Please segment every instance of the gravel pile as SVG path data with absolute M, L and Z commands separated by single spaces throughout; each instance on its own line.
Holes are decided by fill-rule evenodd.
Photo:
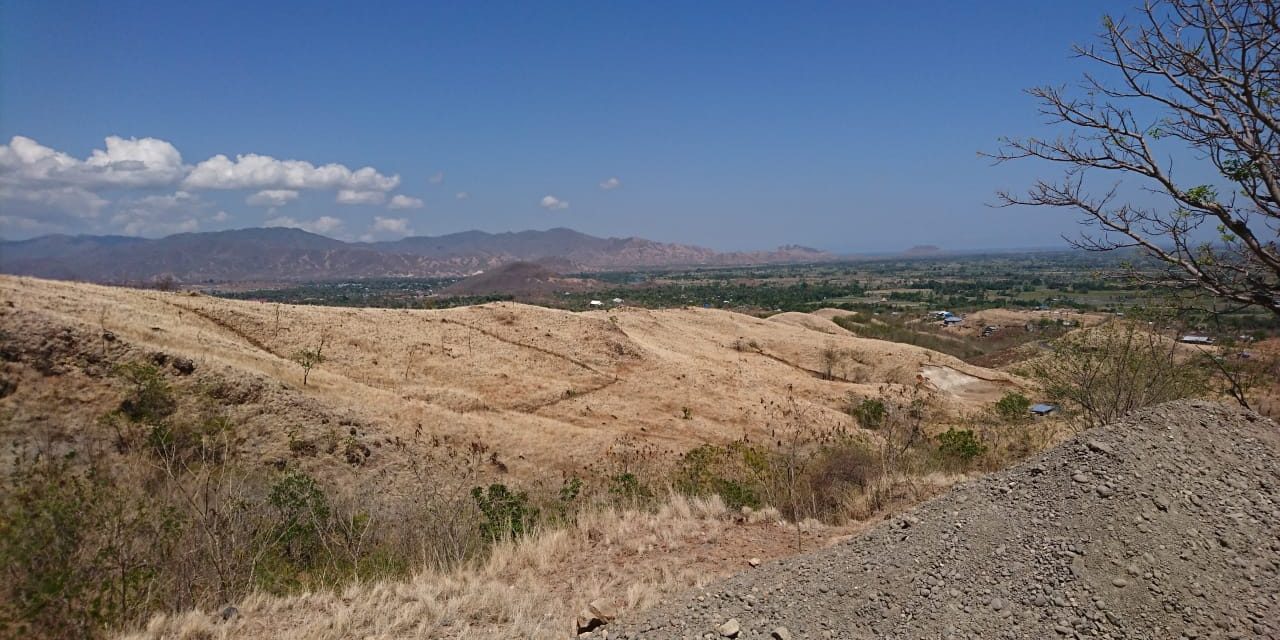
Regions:
M 1049 452 L 1007 470 L 957 488 L 846 543 L 814 553 L 770 563 L 596 631 L 591 637 L 626 638 L 1152 638 L 1280 638 L 1280 430 L 1274 422 L 1243 410 L 1199 401 L 1180 401 L 1143 410 L 1118 423 L 1084 433 Z

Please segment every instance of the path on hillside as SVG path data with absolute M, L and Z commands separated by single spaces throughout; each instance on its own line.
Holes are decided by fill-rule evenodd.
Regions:
M 456 320 L 442 317 L 441 322 L 448 324 L 452 324 L 472 330 L 509 345 L 537 351 L 546 355 L 563 360 L 604 377 L 613 378 L 613 374 L 602 371 L 582 361 L 567 355 L 539 346 L 522 342 L 505 337 L 495 332 L 470 324 Z

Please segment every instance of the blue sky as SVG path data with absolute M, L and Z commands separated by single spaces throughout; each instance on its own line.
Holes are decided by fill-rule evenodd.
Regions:
M 1071 213 L 989 208 L 997 188 L 1024 186 L 1052 169 L 1032 164 L 993 167 L 975 152 L 995 149 L 998 136 L 1042 133 L 1034 102 L 1020 92 L 1033 84 L 1071 82 L 1087 67 L 1070 56 L 1070 45 L 1089 40 L 1115 3 L 1030 1 L 873 3 L 328 3 L 0 2 L 0 142 L 6 143 L 0 235 L 12 239 L 51 231 L 161 235 L 174 231 L 293 224 L 348 238 L 566 226 L 597 235 L 633 235 L 733 250 L 797 243 L 840 251 L 891 251 L 922 243 L 958 249 L 1057 245 L 1076 225 Z

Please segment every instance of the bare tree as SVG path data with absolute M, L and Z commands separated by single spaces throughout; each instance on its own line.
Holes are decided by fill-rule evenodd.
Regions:
M 1025 195 L 997 194 L 1002 204 L 1059 207 L 1083 212 L 1089 230 L 1073 242 L 1077 247 L 1098 251 L 1137 247 L 1164 267 L 1159 276 L 1133 268 L 1131 273 L 1147 282 L 1189 291 L 1205 290 L 1240 307 L 1259 306 L 1280 316 L 1280 131 L 1280 3 L 1266 0 L 1151 0 L 1132 18 L 1105 18 L 1097 44 L 1074 47 L 1078 57 L 1099 65 L 1105 76 L 1086 74 L 1076 91 L 1050 85 L 1030 89 L 1050 123 L 1069 130 L 1057 138 L 1002 139 L 1002 149 L 989 156 L 1000 162 L 1033 157 L 1067 166 L 1059 181 L 1040 180 Z M 1135 176 L 1162 204 L 1136 205 L 1121 194 L 1119 181 L 1095 191 L 1093 175 Z M 1212 184 L 1199 184 L 1187 174 L 1203 174 L 1205 166 L 1175 175 L 1168 153 L 1177 147 L 1208 163 L 1220 177 Z

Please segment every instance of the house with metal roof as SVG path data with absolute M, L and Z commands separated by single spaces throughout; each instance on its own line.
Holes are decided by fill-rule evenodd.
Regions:
M 1057 405 L 1046 403 L 1039 403 L 1030 407 L 1029 411 L 1034 416 L 1041 417 L 1051 415 L 1060 409 Z

